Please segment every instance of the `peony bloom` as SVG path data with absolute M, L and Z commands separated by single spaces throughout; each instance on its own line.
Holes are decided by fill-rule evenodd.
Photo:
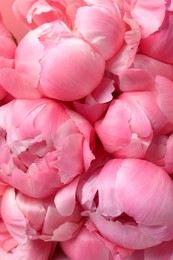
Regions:
M 148 248 L 159 244 L 163 241 L 167 241 L 173 239 L 173 233 L 172 229 L 173 225 L 173 210 L 171 206 L 173 197 L 173 184 L 171 178 L 167 175 L 163 169 L 147 161 L 138 159 L 112 159 L 105 164 L 103 168 L 92 176 L 88 173 L 85 177 L 85 182 L 83 181 L 79 187 L 80 192 L 78 193 L 79 199 L 85 210 L 83 214 L 84 215 L 89 217 L 87 223 L 88 226 L 94 226 L 102 237 L 115 245 L 126 249 L 137 250 Z
M 0 17 L 0 71 L 4 68 L 13 68 L 14 66 L 14 58 L 15 54 L 16 46 L 12 37 L 10 33 L 5 26 Z M 4 98 L 5 97 L 7 93 L 0 84 L 0 100 Z
M 0 259 L 6 260 L 21 259 L 27 259 L 25 260 L 33 259 L 46 260 L 51 257 L 55 247 L 55 242 L 46 242 L 39 240 L 22 240 L 22 237 L 18 236 L 19 234 L 17 227 L 20 229 L 24 222 L 19 222 L 21 221 L 21 217 L 19 213 L 16 209 L 15 202 L 13 205 L 14 199 L 14 190 L 6 185 L 0 182 L 0 201 L 1 205 L 0 214 Z M 4 210 L 2 205 L 3 203 L 4 197 L 11 197 L 6 194 L 12 195 L 12 199 L 5 202 L 10 203 L 5 205 L 5 212 L 9 221 L 10 215 L 13 211 L 13 219 L 17 220 L 13 224 L 15 227 L 12 233 L 10 228 L 9 228 L 12 223 L 5 223 L 3 217 L 4 214 L 3 211 Z M 21 235 L 24 229 L 20 230 Z M 41 216 L 41 212 L 37 212 L 40 214 Z M 38 218 L 36 216 L 35 220 Z M 33 207 L 32 210 L 33 213 Z M 18 239 L 15 238 L 18 237 Z
M 41 198 L 54 194 L 60 187 L 70 182 L 84 170 L 87 170 L 94 157 L 90 149 L 94 144 L 93 130 L 90 124 L 86 120 L 76 113 L 68 109 L 63 105 L 47 99 L 22 100 L 18 99 L 10 102 L 0 108 L 0 143 L 2 152 L 0 159 L 0 179 L 5 183 L 9 184 L 30 197 Z
M 82 219 L 80 215 L 82 208 L 79 204 L 76 199 L 76 189 L 78 182 L 78 178 L 57 191 L 55 195 L 47 198 L 42 199 L 38 199 L 32 198 L 17 191 L 13 188 L 7 188 L 2 197 L 1 208 L 1 215 L 4 222 L 8 230 L 17 243 L 24 245 L 28 240 L 42 240 L 46 242 L 49 241 L 64 241 L 70 239 L 75 236 L 83 224 L 84 220 Z
M 37 98 L 43 95 L 48 97 L 65 101 L 70 101 L 82 98 L 91 93 L 100 83 L 104 74 L 105 62 L 102 56 L 93 49 L 91 45 L 86 42 L 79 34 L 71 32 L 63 22 L 59 21 L 55 21 L 54 23 L 45 24 L 28 33 L 19 44 L 16 52 L 15 61 L 15 69 L 2 69 L 0 76 L 0 82 L 6 90 L 16 98 Z

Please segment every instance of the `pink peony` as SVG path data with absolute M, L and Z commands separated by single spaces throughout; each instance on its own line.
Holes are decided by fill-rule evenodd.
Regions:
M 28 33 L 19 44 L 15 57 L 15 69 L 3 69 L 0 74 L 0 82 L 7 91 L 15 97 L 20 98 L 37 98 L 43 95 L 48 97 L 65 101 L 69 101 L 79 99 L 84 97 L 91 93 L 98 85 L 101 81 L 104 74 L 105 62 L 102 56 L 93 49 L 91 45 L 86 42 L 79 34 L 70 32 L 70 31 L 64 23 L 60 21 L 55 21 L 57 22 L 42 25 L 42 26 Z
M 53 242 L 46 242 L 39 240 L 24 240 L 20 235 L 18 240 L 14 239 L 19 235 L 19 232 L 17 234 L 17 229 L 16 227 L 20 228 L 23 224 L 23 220 L 21 223 L 21 217 L 18 210 L 18 212 L 17 212 L 15 203 L 14 205 L 13 202 L 14 196 L 14 191 L 7 186 L 2 183 L 0 183 L 0 200 L 1 204 L 0 215 L 0 259 L 6 260 L 21 259 L 27 259 L 25 260 L 34 259 L 45 260 L 50 258 L 51 257 L 55 247 L 55 243 Z M 2 200 L 4 200 L 4 196 L 7 197 L 11 197 L 6 194 L 12 195 L 12 200 L 6 200 L 7 204 L 9 201 L 10 203 L 5 205 L 6 209 L 5 208 L 6 217 L 8 214 L 8 221 L 9 219 L 10 213 L 14 212 L 13 213 L 13 218 L 17 221 L 14 223 L 13 221 L 13 226 L 14 224 L 15 228 L 12 233 L 10 228 L 9 228 L 12 223 L 5 223 L 3 219 L 3 208 L 2 204 L 3 204 Z M 21 235 L 22 233 L 24 229 L 20 230 Z M 41 216 L 41 212 L 39 212 L 40 214 Z
M 0 179 L 4 182 L 9 184 L 25 194 L 37 198 L 42 198 L 50 195 L 54 193 L 65 184 L 69 183 L 84 170 L 87 170 L 91 161 L 94 157 L 90 149 L 94 144 L 93 130 L 90 124 L 86 120 L 76 113 L 70 110 L 63 105 L 47 99 L 23 100 L 17 99 L 0 108 L 0 118 L 1 148 L 3 152 L 0 159 Z
M 53 196 L 43 199 L 38 199 L 32 198 L 14 190 L 13 188 L 7 188 L 2 197 L 1 208 L 1 212 L 2 218 L 8 230 L 17 243 L 24 245 L 28 240 L 42 240 L 46 242 L 49 241 L 64 241 L 70 239 L 75 236 L 85 221 L 82 219 L 80 214 L 82 209 L 76 199 L 76 187 L 78 183 L 78 179 L 76 179 L 69 184 L 68 184 L 62 188 Z
M 108 161 L 100 171 L 95 171 L 94 175 L 87 174 L 84 180 L 79 187 L 80 192 L 78 194 L 80 200 L 85 210 L 83 215 L 88 216 L 87 226 L 92 227 L 93 224 L 103 238 L 111 242 L 116 246 L 128 249 L 143 249 L 151 247 L 173 238 L 173 233 L 172 229 L 173 225 L 173 210 L 171 206 L 173 197 L 173 184 L 171 178 L 167 175 L 163 169 L 147 161 L 138 159 L 115 159 Z

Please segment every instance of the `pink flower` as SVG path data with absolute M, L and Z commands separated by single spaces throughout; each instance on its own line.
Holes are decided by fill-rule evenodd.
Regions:
M 68 184 L 62 188 L 53 196 L 43 199 L 38 199 L 32 198 L 14 190 L 13 188 L 8 188 L 4 193 L 2 199 L 1 208 L 1 212 L 2 218 L 8 230 L 17 243 L 22 244 L 28 243 L 26 241 L 40 239 L 46 242 L 49 241 L 64 241 L 70 239 L 75 236 L 83 224 L 84 220 L 82 219 L 80 214 L 82 210 L 82 208 L 79 204 L 76 199 L 76 188 L 78 183 L 78 179 L 76 179 L 69 184 Z
M 20 98 L 36 98 L 42 95 L 52 98 L 67 101 L 79 99 L 84 97 L 91 93 L 100 83 L 104 74 L 105 62 L 102 56 L 93 49 L 91 45 L 86 42 L 79 34 L 70 32 L 70 31 L 64 23 L 60 21 L 56 21 L 53 23 L 45 24 L 32 31 L 29 32 L 19 44 L 16 52 L 15 61 L 15 69 L 2 69 L 0 76 L 0 82 L 7 91 L 15 97 Z
M 79 198 L 85 209 L 83 215 L 88 216 L 87 225 L 91 226 L 93 224 L 103 238 L 121 247 L 138 250 L 148 248 L 161 243 L 163 241 L 173 239 L 173 233 L 172 229 L 173 225 L 173 210 L 171 206 L 173 197 L 173 184 L 171 178 L 167 175 L 163 169 L 147 161 L 138 159 L 114 159 L 109 161 L 108 161 L 100 171 L 95 172 L 94 176 L 87 174 L 85 177 L 85 183 L 83 180 L 80 187 Z
M 85 169 L 86 171 L 94 157 L 90 149 L 94 144 L 93 130 L 90 124 L 86 120 L 76 113 L 68 109 L 63 105 L 47 99 L 23 100 L 17 99 L 0 108 L 0 118 L 1 148 L 3 152 L 0 158 L 0 177 L 2 181 L 9 184 L 25 194 L 32 197 L 41 198 L 48 196 L 56 192 L 59 188 L 73 180 L 77 176 Z
M 0 214 L 0 259 L 8 260 L 19 259 L 39 259 L 39 260 L 43 259 L 47 259 L 51 256 L 53 252 L 55 247 L 55 243 L 51 242 L 46 242 L 46 243 L 40 240 L 25 240 L 20 237 L 18 237 L 19 239 L 15 239 L 19 234 L 19 233 L 16 227 L 20 228 L 21 227 L 22 227 L 23 222 L 24 221 L 20 222 L 21 218 L 19 213 L 19 209 L 17 212 L 15 202 L 13 205 L 14 191 L 14 190 L 9 188 L 8 186 L 3 184 L 4 183 L 0 183 L 0 201 L 1 205 Z M 8 200 L 9 204 L 5 204 L 6 217 L 8 214 L 8 220 L 10 219 L 10 215 L 13 211 L 13 217 L 16 221 L 16 222 L 12 224 L 15 226 L 15 230 L 14 228 L 12 233 L 9 225 L 13 223 L 5 223 L 3 219 L 3 208 L 2 203 L 3 205 L 4 196 L 9 197 L 7 194 L 11 195 L 12 200 Z M 21 233 L 23 232 L 23 228 L 20 232 Z M 41 216 L 41 212 L 37 212 L 40 214 Z M 33 213 L 33 209 L 32 207 L 32 211 Z

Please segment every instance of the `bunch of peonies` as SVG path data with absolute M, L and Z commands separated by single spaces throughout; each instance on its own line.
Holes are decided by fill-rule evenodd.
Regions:
M 173 259 L 173 102 L 173 0 L 167 0 L 25 0 L 9 0 L 0 2 L 1 17 L 0 24 L 0 202 L 0 259 L 7 260 L 137 260 L 169 260 Z

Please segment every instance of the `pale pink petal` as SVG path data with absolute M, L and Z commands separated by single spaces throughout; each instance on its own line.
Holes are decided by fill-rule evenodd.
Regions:
M 155 0 L 151 2 L 150 2 L 143 0 L 133 0 L 135 1 L 131 1 L 131 13 L 134 20 L 140 25 L 143 37 L 146 37 L 154 32 L 158 30 L 163 21 L 165 14 L 166 9 L 165 2 L 164 0 Z M 152 19 L 152 23 L 150 22 Z M 147 16 L 147 20 L 146 18 Z
M 76 191 L 79 179 L 80 178 L 76 178 L 70 183 L 64 187 L 62 188 L 56 193 L 54 201 L 57 209 L 59 213 L 63 216 L 68 216 L 72 214 L 75 208 L 76 202 Z
M 49 204 L 47 210 L 44 223 L 42 229 L 41 236 L 40 234 L 40 239 L 42 239 L 46 241 L 49 240 L 60 241 L 64 241 L 70 239 L 74 236 L 75 236 L 79 229 L 80 229 L 84 222 L 85 221 L 81 219 L 81 214 L 80 216 L 81 210 L 81 208 L 77 203 L 74 210 L 71 215 L 67 216 L 64 216 L 60 215 L 54 203 L 48 201 Z
M 82 221 L 78 223 L 66 222 L 61 225 L 56 229 L 55 229 L 51 238 L 54 241 L 65 241 L 70 239 L 76 235 L 79 231 L 79 230 L 82 226 L 84 222 L 84 220 L 82 223 Z
M 2 202 L 1 205 L 1 210 L 2 218 L 9 232 L 14 239 L 19 243 L 23 245 L 24 244 L 27 242 L 28 236 L 27 238 L 28 232 L 27 234 L 28 231 L 31 232 L 31 228 L 29 231 L 29 227 L 25 218 L 21 211 L 19 209 L 16 202 L 16 198 L 15 192 L 13 188 L 8 188 L 10 189 L 7 189 L 3 196 Z
M 91 94 L 86 97 L 85 102 L 88 104 L 92 104 L 90 105 L 97 103 L 97 104 L 101 104 L 106 103 L 112 100 L 113 98 L 112 92 L 113 93 L 115 89 L 114 84 L 113 86 L 114 81 L 108 78 L 103 78 L 103 79 L 99 85 Z
M 137 51 L 138 49 L 139 43 L 141 39 L 141 33 L 139 27 L 139 25 L 135 22 L 137 21 L 127 18 L 125 18 L 125 20 L 129 26 L 131 30 L 125 32 L 125 41 L 123 45 L 117 54 L 107 62 L 106 67 L 106 69 L 116 75 L 118 75 L 125 69 L 129 68 L 133 62 L 134 59 Z
M 44 223 L 44 218 L 46 214 L 46 211 L 44 207 L 42 202 L 40 200 L 34 199 L 25 195 L 21 193 L 18 193 L 16 197 L 16 200 L 18 207 L 23 214 L 27 220 L 31 228 L 32 228 L 37 231 L 39 231 L 42 227 L 43 221 Z

